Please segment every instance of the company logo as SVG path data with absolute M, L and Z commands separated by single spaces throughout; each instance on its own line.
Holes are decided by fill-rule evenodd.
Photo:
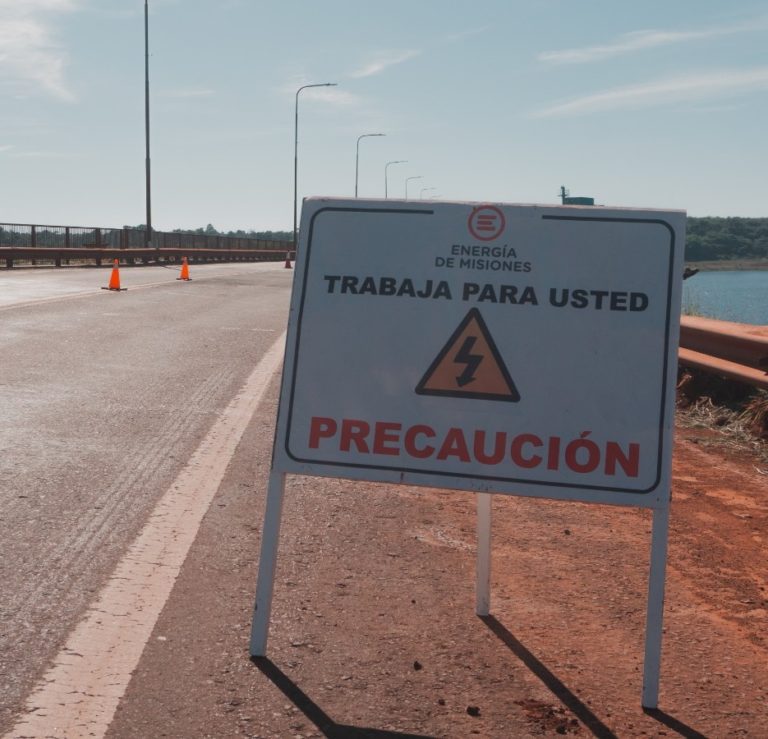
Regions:
M 503 213 L 499 208 L 489 205 L 482 205 L 474 208 L 471 213 L 468 220 L 468 229 L 471 235 L 478 240 L 483 241 L 490 241 L 499 237 L 505 229 L 506 222 Z

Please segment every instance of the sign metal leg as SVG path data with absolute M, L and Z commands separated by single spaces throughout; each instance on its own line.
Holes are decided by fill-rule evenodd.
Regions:
M 260 555 L 258 576 L 250 642 L 250 655 L 256 657 L 265 657 L 270 622 L 276 565 L 285 486 L 285 474 L 271 471 L 269 478 Z
M 476 615 L 481 616 L 487 616 L 490 612 L 490 587 L 491 551 L 492 494 L 477 493 L 477 552 L 476 575 Z
M 669 519 L 669 506 L 654 510 L 653 514 L 649 584 L 649 590 L 647 606 L 646 634 L 642 697 L 642 707 L 654 709 L 658 704 L 659 682 L 661 655 L 664 598 Z

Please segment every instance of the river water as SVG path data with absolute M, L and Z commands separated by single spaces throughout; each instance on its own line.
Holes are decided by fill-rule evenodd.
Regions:
M 700 272 L 684 282 L 682 304 L 683 314 L 693 314 L 723 320 L 762 325 L 768 325 L 768 270 L 760 271 L 718 271 Z

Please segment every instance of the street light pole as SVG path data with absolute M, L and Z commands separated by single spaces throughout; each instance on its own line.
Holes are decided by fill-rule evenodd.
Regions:
M 367 137 L 380 137 L 386 135 L 382 133 L 371 133 L 369 134 L 363 134 L 357 138 L 356 151 L 356 158 L 355 181 L 355 198 L 359 197 L 358 196 L 358 184 L 359 162 L 359 150 L 360 140 Z
M 325 87 L 336 86 L 338 83 L 319 83 L 317 84 L 310 84 L 302 86 L 296 91 L 295 98 L 295 126 L 294 149 L 294 189 L 293 212 L 293 250 L 296 251 L 297 245 L 297 184 L 298 162 L 298 109 L 299 93 L 305 89 L 317 87 Z
M 386 163 L 385 168 L 385 199 L 389 198 L 388 197 L 388 175 L 387 171 L 389 166 L 395 164 L 403 163 L 407 163 L 407 160 L 396 160 L 392 161 Z
M 423 178 L 423 176 L 414 176 L 406 178 L 405 183 L 405 198 L 407 201 L 408 197 L 408 182 L 412 180 L 419 179 Z
M 148 34 L 148 0 L 145 0 L 144 14 L 145 26 L 145 141 L 146 151 L 145 162 L 146 182 L 145 186 L 146 196 L 146 220 L 145 243 L 146 247 L 151 248 L 152 238 L 151 197 L 150 152 L 150 139 L 149 90 L 149 57 Z

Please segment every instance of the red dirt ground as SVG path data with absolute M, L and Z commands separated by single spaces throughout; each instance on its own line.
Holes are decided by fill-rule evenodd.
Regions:
M 472 494 L 289 476 L 268 661 L 250 662 L 247 647 L 273 420 L 267 417 L 253 423 L 243 443 L 250 454 L 230 474 L 211 509 L 110 730 L 109 737 L 341 737 L 345 738 L 597 736 L 602 737 L 768 737 L 768 533 L 768 464 L 749 454 L 711 445 L 711 432 L 679 429 L 676 448 L 659 712 L 643 713 L 640 700 L 650 523 L 648 511 L 497 496 L 494 501 L 492 617 L 483 620 L 474 615 L 475 504 Z

